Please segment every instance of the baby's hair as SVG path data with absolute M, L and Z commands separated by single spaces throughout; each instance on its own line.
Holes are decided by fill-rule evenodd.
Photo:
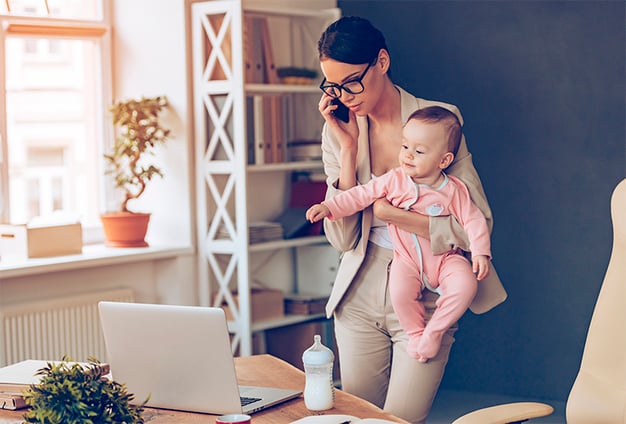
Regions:
M 448 138 L 448 150 L 456 156 L 459 148 L 462 136 L 462 130 L 460 122 L 457 116 L 449 110 L 440 106 L 430 106 L 415 111 L 410 115 L 407 121 L 416 120 L 428 123 L 441 123 L 446 126 Z
M 388 50 L 383 34 L 366 19 L 354 16 L 347 16 L 339 19 L 328 26 L 321 36 L 318 42 L 318 51 L 320 60 L 331 59 L 341 62 L 351 64 L 359 64 L 372 63 L 376 60 L 381 49 Z

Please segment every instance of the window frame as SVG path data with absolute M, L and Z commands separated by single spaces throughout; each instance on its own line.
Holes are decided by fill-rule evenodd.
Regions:
M 112 69 L 113 63 L 112 40 L 112 0 L 102 0 L 102 19 L 95 20 L 62 19 L 37 16 L 28 17 L 0 13 L 0 45 L 3 53 L 0 53 L 0 222 L 9 222 L 10 207 L 9 188 L 9 163 L 6 115 L 7 111 L 6 96 L 6 39 L 12 36 L 47 38 L 56 38 L 72 40 L 86 40 L 95 41 L 100 53 L 99 57 L 100 85 L 99 95 L 97 99 L 99 116 L 96 125 L 96 130 L 100 137 L 96 147 L 98 151 L 103 152 L 109 147 L 112 130 L 111 125 L 107 125 L 106 105 L 111 104 L 113 97 Z M 102 241 L 101 228 L 83 228 L 83 238 L 86 243 Z M 104 173 L 101 172 L 98 209 L 102 210 L 105 206 L 109 191 L 106 191 Z M 104 163 L 100 158 L 97 165 L 103 169 Z

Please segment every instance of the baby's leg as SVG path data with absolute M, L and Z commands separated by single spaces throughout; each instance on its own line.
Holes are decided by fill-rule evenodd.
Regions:
M 417 347 L 417 353 L 422 357 L 428 359 L 436 356 L 440 348 L 443 335 L 453 324 L 457 322 L 469 307 L 477 292 L 477 280 L 472 271 L 471 265 L 467 259 L 460 255 L 454 254 L 447 257 L 443 260 L 440 270 L 439 289 L 442 293 L 436 303 L 438 307 L 425 327 L 423 334 Z
M 425 327 L 425 322 L 424 318 L 425 314 L 424 306 L 420 300 L 421 296 L 421 283 L 419 277 L 419 271 L 414 264 L 410 264 L 395 256 L 390 269 L 389 280 L 389 287 L 392 304 L 397 315 L 400 324 L 408 336 L 409 340 L 407 350 L 410 355 L 417 357 L 416 350 Z

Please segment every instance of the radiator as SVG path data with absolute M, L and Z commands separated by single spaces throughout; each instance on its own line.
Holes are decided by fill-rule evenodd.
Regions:
M 97 304 L 100 300 L 119 301 L 133 301 L 133 292 L 129 288 L 112 290 L 38 301 L 0 307 L 0 367 L 27 359 L 60 360 L 66 355 L 73 360 L 86 361 L 91 356 L 105 363 L 106 360 L 106 349 L 101 328 Z

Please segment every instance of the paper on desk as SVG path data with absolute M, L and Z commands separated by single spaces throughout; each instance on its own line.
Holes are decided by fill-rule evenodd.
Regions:
M 320 415 L 310 416 L 294 421 L 289 424 L 342 424 L 347 421 L 351 424 L 396 424 L 392 421 L 375 418 L 366 418 L 362 419 L 348 415 L 333 414 L 331 415 Z
M 43 368 L 49 363 L 59 363 L 63 361 L 28 360 L 26 360 L 0 368 L 0 392 L 5 392 L 20 393 L 31 384 L 38 384 L 41 379 L 41 375 L 37 375 L 38 371 Z M 105 374 L 109 372 L 109 364 L 100 364 L 104 369 Z M 83 367 L 88 367 L 90 363 L 79 362 Z M 74 364 L 74 362 L 69 362 L 68 365 Z

